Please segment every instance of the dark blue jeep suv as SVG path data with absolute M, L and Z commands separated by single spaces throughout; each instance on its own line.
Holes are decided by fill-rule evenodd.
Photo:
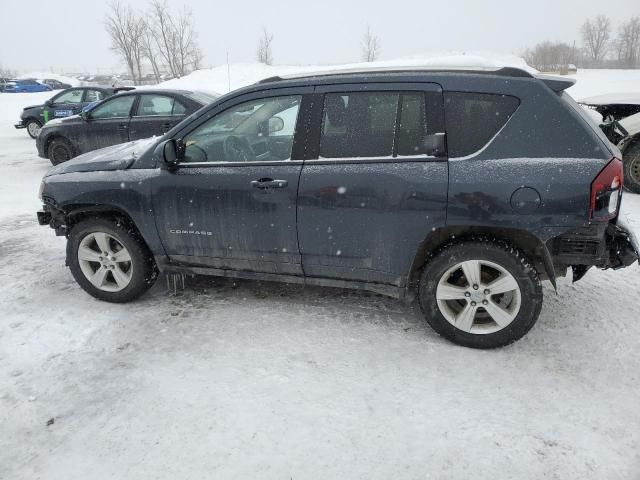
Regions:
M 623 183 L 620 153 L 564 91 L 573 82 L 506 68 L 495 70 L 421 70 L 338 72 L 299 77 L 271 78 L 228 94 L 182 121 L 162 137 L 114 146 L 89 153 L 51 169 L 43 180 L 41 191 L 44 208 L 38 215 L 40 223 L 67 237 L 67 263 L 80 286 L 96 298 L 113 302 L 129 302 L 144 293 L 162 272 L 206 274 L 363 289 L 400 298 L 418 298 L 425 317 L 436 331 L 460 345 L 481 348 L 503 346 L 523 336 L 537 320 L 542 304 L 541 280 L 554 282 L 571 268 L 576 281 L 591 268 L 621 268 L 638 260 L 638 244 L 618 216 Z

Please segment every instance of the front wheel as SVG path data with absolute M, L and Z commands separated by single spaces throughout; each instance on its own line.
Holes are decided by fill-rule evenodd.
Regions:
M 41 127 L 41 123 L 37 120 L 33 119 L 29 119 L 26 124 L 26 128 L 27 132 L 32 139 L 36 139 L 40 131 Z
M 130 228 L 118 221 L 100 218 L 89 218 L 74 225 L 69 235 L 67 246 L 67 257 L 70 269 L 77 283 L 89 294 L 99 299 L 111 302 L 122 303 L 136 299 L 154 284 L 157 276 L 157 270 L 152 256 L 142 239 Z
M 52 140 L 48 147 L 48 158 L 54 166 L 69 160 L 75 156 L 73 147 L 69 141 L 64 138 L 59 137 Z
M 624 181 L 624 185 L 626 189 L 636 194 L 640 194 L 640 141 L 637 141 L 625 151 L 623 155 Z
M 422 310 L 427 320 L 435 331 L 456 344 L 474 348 L 496 348 L 512 343 L 526 334 L 536 322 L 542 306 L 542 289 L 537 273 L 518 250 L 498 241 L 470 240 L 447 245 L 425 265 L 420 282 L 419 299 Z

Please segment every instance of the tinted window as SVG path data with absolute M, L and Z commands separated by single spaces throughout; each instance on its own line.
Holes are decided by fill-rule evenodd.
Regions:
M 238 162 L 261 161 L 282 161 L 290 159 L 295 131 L 291 126 L 296 124 L 301 100 L 300 96 L 270 97 L 269 98 L 249 101 L 232 107 L 218 114 L 198 127 L 184 138 L 186 146 L 186 162 Z
M 392 155 L 398 104 L 399 93 L 383 92 L 359 92 L 344 94 L 326 94 L 325 99 L 321 139 L 320 144 L 320 157 L 327 158 L 375 157 L 387 157 Z
M 172 115 L 185 115 L 187 112 L 187 108 L 181 103 L 177 100 L 174 100 L 174 104 L 173 108 Z
M 96 90 L 87 90 L 85 96 L 84 102 L 94 102 L 99 101 L 105 98 L 105 94 L 103 92 Z
M 445 92 L 445 115 L 446 119 L 448 151 L 450 157 L 463 157 L 479 151 L 495 136 L 506 123 L 519 105 L 518 98 L 502 95 L 459 92 Z
M 56 97 L 53 101 L 54 104 L 72 104 L 81 103 L 83 91 L 81 90 L 71 90 L 66 92 L 65 92 Z
M 142 95 L 139 102 L 136 116 L 161 116 L 182 115 L 186 113 L 186 108 L 172 97 L 161 95 Z
M 134 94 L 125 96 L 118 97 L 107 100 L 103 103 L 91 110 L 91 117 L 96 119 L 105 118 L 113 118 L 128 117 L 135 98 Z
M 427 125 L 425 102 L 425 96 L 421 93 L 403 93 L 401 99 L 401 116 L 397 139 L 397 155 L 402 156 L 423 155 L 427 153 L 426 145 Z

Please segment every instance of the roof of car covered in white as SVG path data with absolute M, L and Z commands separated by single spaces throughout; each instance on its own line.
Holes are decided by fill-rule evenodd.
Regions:
M 627 104 L 640 105 L 640 92 L 631 92 L 627 93 L 612 93 L 594 96 L 581 99 L 580 103 L 591 105 L 616 105 Z

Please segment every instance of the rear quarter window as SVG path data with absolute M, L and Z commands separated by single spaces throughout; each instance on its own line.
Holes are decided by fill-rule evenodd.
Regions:
M 445 116 L 447 135 L 448 154 L 451 158 L 468 156 L 477 152 L 490 142 L 493 137 L 497 134 L 508 121 L 518 107 L 520 102 L 518 98 L 504 95 L 464 92 L 445 92 Z

